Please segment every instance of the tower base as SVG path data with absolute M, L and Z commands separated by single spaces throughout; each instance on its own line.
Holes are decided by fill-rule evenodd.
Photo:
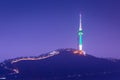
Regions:
M 75 50 L 74 53 L 77 54 L 84 55 L 85 56 L 86 55 L 85 51 L 81 50 Z

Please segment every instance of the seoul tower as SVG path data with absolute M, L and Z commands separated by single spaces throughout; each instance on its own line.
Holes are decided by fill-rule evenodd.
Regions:
M 81 42 L 83 42 L 82 38 L 83 34 L 82 23 L 82 15 L 80 13 L 80 17 L 79 30 L 78 34 L 79 36 L 79 53 L 85 55 L 85 51 L 83 49 L 83 43 Z

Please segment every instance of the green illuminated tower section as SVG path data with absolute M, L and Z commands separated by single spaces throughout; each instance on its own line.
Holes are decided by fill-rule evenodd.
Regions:
M 79 50 L 82 50 L 82 39 L 83 31 L 81 29 L 79 32 Z

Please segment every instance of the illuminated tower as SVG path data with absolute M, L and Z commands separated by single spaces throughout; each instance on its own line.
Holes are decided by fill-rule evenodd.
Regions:
M 80 13 L 80 17 L 79 30 L 78 34 L 79 36 L 79 50 L 80 52 L 78 53 L 85 55 L 85 52 L 83 50 L 82 38 L 83 34 L 82 25 L 82 17 Z

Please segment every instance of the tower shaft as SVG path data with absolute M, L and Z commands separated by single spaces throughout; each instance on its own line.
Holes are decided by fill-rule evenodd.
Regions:
M 79 34 L 78 32 L 79 36 L 79 50 L 82 50 L 82 37 L 83 33 L 82 28 L 82 17 L 80 13 L 80 19 L 79 30 Z

